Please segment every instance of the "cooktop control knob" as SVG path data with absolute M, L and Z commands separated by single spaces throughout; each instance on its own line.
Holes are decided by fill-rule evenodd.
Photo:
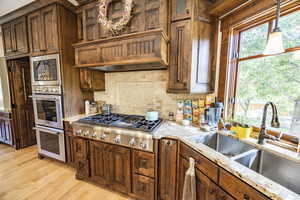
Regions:
M 89 136 L 89 131 L 85 131 L 84 134 L 84 136 Z
M 94 138 L 98 137 L 97 136 L 97 133 L 95 131 L 92 136 Z
M 76 131 L 76 135 L 81 135 L 82 134 L 82 130 L 80 129 Z
M 121 136 L 119 135 L 114 138 L 114 142 L 118 144 L 121 142 Z
M 132 137 L 129 141 L 129 146 L 134 146 L 135 144 L 135 139 L 133 138 Z
M 140 147 L 143 149 L 146 149 L 147 148 L 147 144 L 145 142 L 141 142 L 143 143 L 140 143 Z
M 101 140 L 105 140 L 107 136 L 104 132 L 100 137 Z

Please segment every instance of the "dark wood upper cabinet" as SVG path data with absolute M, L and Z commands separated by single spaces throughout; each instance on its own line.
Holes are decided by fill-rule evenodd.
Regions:
M 177 165 L 178 141 L 176 140 L 166 139 L 162 139 L 161 141 L 160 139 L 159 150 L 159 168 L 158 166 L 159 174 L 159 199 L 164 200 L 175 200 L 176 198 L 176 189 Z
M 32 55 L 47 54 L 52 53 L 56 53 L 59 51 L 58 36 L 57 5 L 54 4 L 40 10 L 34 12 L 28 15 L 28 24 L 29 40 L 29 44 Z
M 192 4 L 193 0 L 171 0 L 171 7 L 172 11 L 171 15 L 172 21 L 180 20 L 185 19 L 187 19 L 191 17 L 192 9 Z
M 26 17 L 22 17 L 3 25 L 2 27 L 3 37 L 4 48 L 5 56 L 12 56 L 17 55 L 24 54 L 28 53 L 28 47 L 27 32 Z
M 190 5 L 193 1 L 191 14 L 191 18 L 172 22 L 171 25 L 171 32 L 170 55 L 169 78 L 168 92 L 173 93 L 192 93 L 200 94 L 211 93 L 214 89 L 214 85 L 212 76 L 214 46 L 215 27 L 214 18 L 206 14 L 205 10 L 209 8 L 209 2 L 205 0 L 203 1 L 195 1 L 173 0 L 178 3 L 172 6 L 180 5 L 180 8 L 186 5 Z
M 95 70 L 87 69 L 80 69 L 80 85 L 82 90 L 85 91 L 105 91 L 105 76 L 104 72 L 99 71 Z

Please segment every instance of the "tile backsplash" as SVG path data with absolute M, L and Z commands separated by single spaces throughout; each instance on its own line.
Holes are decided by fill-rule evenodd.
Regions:
M 113 112 L 116 112 L 124 114 L 128 114 L 145 115 L 148 109 L 152 109 L 159 110 L 163 118 L 167 118 L 170 111 L 171 112 L 176 113 L 176 104 L 178 100 L 187 99 L 194 99 L 205 98 L 205 95 L 195 95 L 173 94 L 166 93 L 167 87 L 168 74 L 166 70 L 158 70 L 156 71 L 139 71 L 129 72 L 107 73 L 105 74 L 106 88 L 106 92 L 95 92 L 95 100 L 100 102 L 100 100 L 113 105 Z

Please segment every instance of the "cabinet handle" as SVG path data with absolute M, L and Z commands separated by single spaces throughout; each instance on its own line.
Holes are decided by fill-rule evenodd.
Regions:
M 172 143 L 169 141 L 167 141 L 167 145 L 170 145 Z
M 244 194 L 244 200 L 250 200 L 250 197 L 246 194 Z
M 189 9 L 185 9 L 186 14 L 190 14 L 190 10 Z

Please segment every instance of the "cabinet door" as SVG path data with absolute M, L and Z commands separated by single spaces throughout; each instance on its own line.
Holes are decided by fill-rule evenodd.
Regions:
M 28 29 L 29 41 L 29 45 L 31 53 L 39 53 L 41 50 L 41 45 L 44 41 L 43 40 L 44 37 L 43 36 L 44 31 L 43 30 L 41 20 L 41 15 L 39 10 L 28 15 Z
M 171 4 L 172 6 L 172 21 L 176 20 L 180 20 L 189 18 L 191 17 L 192 5 L 192 0 L 172 0 Z
M 111 172 L 111 178 L 112 188 L 120 192 L 127 193 L 131 192 L 131 175 L 130 170 L 131 172 L 130 159 L 130 150 L 124 147 L 112 145 L 112 156 L 110 164 L 112 165 L 110 166 Z
M 14 53 L 13 41 L 13 37 L 12 30 L 10 22 L 9 24 L 6 24 L 2 26 L 3 37 L 3 41 L 4 47 L 5 55 L 11 55 L 9 54 Z
M 169 92 L 189 92 L 190 83 L 191 63 L 191 56 L 192 46 L 191 41 L 190 24 L 190 20 L 181 21 L 172 23 L 171 28 L 171 50 L 170 57 L 169 80 Z
M 135 174 L 134 176 L 133 174 L 133 193 L 137 196 L 139 200 L 154 200 L 154 179 L 144 176 Z
M 27 35 L 26 18 L 24 17 L 21 18 L 16 20 L 12 22 L 12 26 L 13 36 L 14 42 L 13 40 L 14 45 L 14 49 L 16 53 L 28 53 L 28 46 Z
M 77 166 L 76 165 L 74 151 L 74 140 L 75 136 L 73 136 L 72 132 L 66 132 L 65 136 L 66 138 L 66 148 L 67 160 L 67 164 L 68 164 L 73 167 Z
M 89 167 L 88 152 L 88 142 L 85 140 L 81 138 L 76 137 L 74 140 L 74 148 L 76 164 L 76 178 L 81 179 L 86 178 L 84 177 L 89 177 L 90 173 Z
M 88 8 L 84 11 L 85 13 L 85 17 L 84 19 L 85 25 L 83 28 L 84 39 L 87 41 L 90 41 L 99 39 L 99 30 L 100 26 L 98 22 L 97 23 L 98 14 L 98 10 L 99 10 L 97 6 L 93 6 L 93 7 Z
M 111 182 L 110 177 L 110 163 L 112 159 L 112 150 L 110 145 L 104 143 L 91 141 L 90 146 L 90 151 L 91 155 L 90 159 L 91 167 L 91 176 L 92 180 L 102 185 L 106 185 L 109 186 L 110 182 Z
M 199 170 L 195 168 L 196 182 L 196 199 L 199 200 L 234 200 L 234 198 L 232 197 L 224 191 L 204 174 Z M 185 178 L 185 174 L 189 167 L 189 162 L 183 158 L 181 156 L 180 161 L 179 182 L 179 199 L 182 199 L 183 195 L 184 182 Z
M 58 36 L 57 13 L 57 9 L 56 5 L 51 5 L 41 10 L 42 30 L 43 34 L 41 40 L 41 51 L 45 51 L 48 53 L 54 53 L 58 52 Z
M 80 69 L 80 85 L 82 90 L 85 91 L 104 91 L 105 89 L 105 77 L 104 72 L 94 70 L 86 69 Z
M 176 198 L 176 187 L 177 165 L 177 145 L 178 145 L 176 140 L 162 139 L 161 141 L 160 139 L 159 154 L 160 158 L 159 159 L 159 193 L 160 199 L 165 200 L 175 200 Z
M 135 173 L 144 175 L 150 177 L 154 178 L 155 174 L 155 155 L 152 153 L 145 152 L 137 150 L 134 150 L 133 155 L 133 162 L 134 166 L 133 167 Z

